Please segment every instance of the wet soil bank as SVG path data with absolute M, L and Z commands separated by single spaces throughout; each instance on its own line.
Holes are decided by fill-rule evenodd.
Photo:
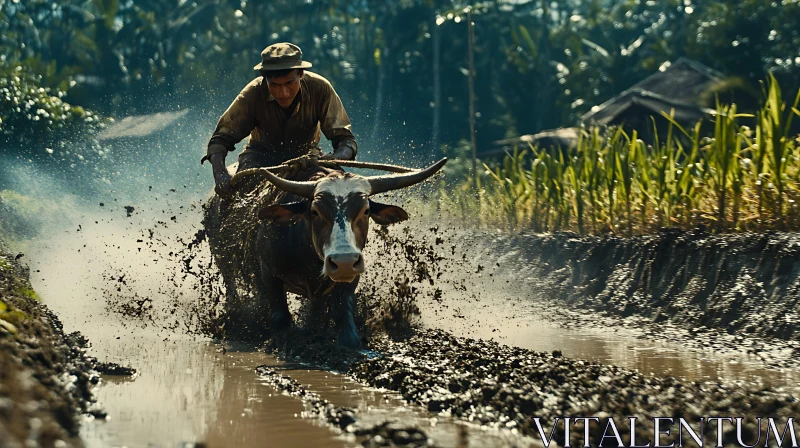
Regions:
M 91 387 L 99 381 L 97 361 L 86 355 L 85 350 L 88 343 L 79 333 L 65 334 L 58 318 L 39 302 L 36 294 L 30 286 L 28 270 L 20 265 L 17 258 L 0 252 L 0 447 L 17 447 L 30 446 L 53 447 L 82 446 L 78 436 L 80 414 L 89 413 L 101 418 L 104 414 L 94 406 Z
M 355 362 L 347 372 L 356 379 L 372 386 L 398 391 L 407 401 L 421 405 L 432 412 L 443 413 L 490 428 L 508 429 L 536 439 L 553 437 L 556 445 L 585 446 L 584 423 L 571 420 L 569 437 L 564 434 L 564 418 L 596 418 L 589 421 L 590 446 L 598 446 L 606 434 L 605 446 L 617 446 L 619 439 L 624 446 L 636 445 L 658 444 L 654 439 L 654 417 L 665 417 L 675 419 L 661 427 L 671 429 L 671 435 L 661 436 L 662 447 L 680 437 L 678 418 L 684 418 L 704 442 L 703 446 L 716 446 L 719 435 L 716 422 L 706 421 L 704 430 L 700 429 L 700 419 L 712 417 L 742 417 L 742 442 L 752 445 L 757 440 L 766 441 L 766 420 L 760 429 L 755 417 L 774 417 L 779 431 L 783 430 L 789 417 L 796 416 L 800 410 L 800 401 L 792 395 L 776 390 L 743 384 L 689 382 L 672 377 L 656 377 L 612 366 L 566 358 L 558 352 L 550 354 L 501 345 L 494 342 L 459 338 L 442 331 L 424 329 L 405 341 L 393 341 L 386 337 L 373 339 L 371 348 L 381 353 L 381 357 Z M 735 420 L 722 424 L 722 446 L 740 446 Z M 683 431 L 683 440 L 694 446 L 687 431 Z M 544 433 L 540 434 L 535 418 L 539 418 Z M 613 420 L 618 436 L 609 427 L 609 420 Z M 636 425 L 631 425 L 629 417 L 637 417 Z M 562 418 L 553 431 L 555 418 Z M 794 422 L 795 434 L 800 431 Z
M 672 340 L 697 349 L 721 351 L 731 349 L 756 354 L 768 365 L 796 367 L 800 359 L 800 235 L 791 233 L 735 234 L 714 235 L 701 231 L 670 231 L 628 239 L 610 237 L 601 238 L 567 234 L 545 235 L 525 234 L 510 236 L 481 237 L 493 252 L 505 254 L 499 261 L 502 270 L 512 274 L 526 287 L 537 290 L 537 297 L 554 300 L 579 313 L 576 319 L 586 324 L 599 323 L 603 316 L 623 318 L 655 339 Z
M 332 426 L 345 433 L 351 434 L 360 439 L 362 445 L 367 447 L 390 446 L 428 447 L 435 446 L 433 440 L 420 428 L 416 425 L 384 421 L 377 424 L 366 424 L 358 418 L 358 410 L 350 407 L 338 407 L 308 389 L 295 380 L 266 365 L 256 367 L 256 373 L 262 377 L 266 382 L 287 395 L 299 397 L 302 401 L 305 408 L 304 417 L 315 418 Z

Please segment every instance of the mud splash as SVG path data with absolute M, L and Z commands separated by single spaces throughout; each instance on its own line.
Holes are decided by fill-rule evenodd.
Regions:
M 750 285 L 757 279 L 746 272 L 736 277 L 732 262 L 747 262 L 742 238 L 756 240 L 763 237 L 735 235 L 713 237 L 703 234 L 665 234 L 634 240 L 579 238 L 574 235 L 510 235 L 500 232 L 472 231 L 421 225 L 373 229 L 365 254 L 369 266 L 360 285 L 356 321 L 365 343 L 375 335 L 410 336 L 424 321 L 429 325 L 451 327 L 456 320 L 466 327 L 481 324 L 468 322 L 464 309 L 487 305 L 527 307 L 540 313 L 535 319 L 559 323 L 566 328 L 602 328 L 617 331 L 628 328 L 634 336 L 675 343 L 715 356 L 752 359 L 769 368 L 798 365 L 800 341 L 770 338 L 757 332 L 748 333 L 750 318 L 767 326 L 771 320 L 792 332 L 783 322 L 793 319 L 797 312 L 791 308 L 781 317 L 781 310 L 791 307 L 797 295 L 749 297 L 749 289 L 729 280 L 735 277 Z M 210 258 L 202 230 L 177 245 L 149 229 L 142 240 L 153 250 L 169 246 L 172 250 L 164 256 L 170 272 L 162 302 L 140 298 L 122 271 L 117 271 L 105 291 L 109 310 L 123 314 L 129 322 L 141 322 L 167 330 L 219 338 L 224 317 L 224 288 Z M 713 256 L 716 246 L 723 248 L 739 247 L 705 272 L 689 275 L 691 268 L 705 265 L 697 260 L 683 267 L 680 257 Z M 702 316 L 702 297 L 689 298 L 704 275 L 719 267 L 722 272 L 714 282 L 703 280 L 709 289 L 718 284 L 716 292 L 702 292 L 712 303 L 708 308 L 709 319 Z M 758 257 L 762 272 L 772 272 L 770 266 L 786 266 L 791 257 L 784 252 L 784 259 L 772 263 L 767 252 Z M 792 276 L 776 273 L 758 279 L 768 286 L 787 281 Z M 289 300 L 297 322 L 304 322 L 303 300 Z M 290 357 L 306 349 L 282 347 L 278 337 L 271 346 L 275 354 L 285 349 Z M 736 314 L 733 326 L 727 326 L 718 313 Z M 306 329 L 325 329 L 324 323 L 303 324 Z M 665 274 L 664 262 L 681 272 Z M 320 365 L 333 366 L 337 361 L 329 356 Z M 331 351 L 312 347 L 310 351 L 323 355 Z M 507 305 L 498 305 L 503 294 L 509 298 Z M 421 319 L 420 306 L 425 304 L 426 319 Z M 306 333 L 297 335 L 311 343 Z M 682 291 L 681 282 L 691 285 Z M 654 289 L 662 292 L 656 300 Z
M 149 279 L 129 277 L 129 268 L 112 265 L 104 267 L 101 284 L 96 288 L 105 301 L 105 311 L 118 315 L 131 322 L 137 322 L 168 332 L 179 332 L 192 335 L 201 335 L 219 339 L 223 334 L 225 292 L 221 276 L 212 261 L 208 249 L 206 233 L 202 228 L 187 237 L 179 231 L 171 230 L 167 222 L 158 222 L 158 225 L 138 231 L 135 241 L 137 254 L 144 250 L 157 256 L 155 262 L 161 262 L 166 268 L 156 283 L 156 290 L 147 287 L 141 292 L 141 281 Z M 189 208 L 197 211 L 200 207 L 196 203 Z
M 127 268 L 111 266 L 105 268 L 98 291 L 104 298 L 106 311 L 119 315 L 130 322 L 137 322 L 166 331 L 178 331 L 222 340 L 226 318 L 224 307 L 226 294 L 221 275 L 211 259 L 205 230 L 197 230 L 190 239 L 169 233 L 165 222 L 162 227 L 144 229 L 136 238 L 137 252 L 144 250 L 158 255 L 161 263 L 167 266 L 167 273 L 154 291 L 139 292 L 142 279 L 130 278 Z M 410 335 L 419 323 L 420 312 L 417 302 L 423 299 L 438 300 L 446 287 L 467 291 L 460 279 L 442 279 L 443 273 L 455 271 L 464 259 L 442 256 L 444 239 L 438 236 L 439 227 L 427 228 L 431 236 L 421 234 L 407 225 L 397 232 L 376 226 L 371 232 L 372 238 L 365 251 L 369 269 L 360 282 L 355 320 L 365 342 L 374 334 Z M 308 322 L 306 300 L 289 293 L 294 319 L 314 334 L 322 334 L 322 341 L 330 322 Z M 274 349 L 286 338 L 279 335 L 271 343 Z M 295 333 L 305 340 L 309 333 Z M 245 289 L 239 292 L 252 299 Z M 159 301 L 154 296 L 167 297 Z

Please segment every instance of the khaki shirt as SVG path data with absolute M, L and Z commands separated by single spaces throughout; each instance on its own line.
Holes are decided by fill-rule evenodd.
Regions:
M 269 92 L 266 81 L 263 77 L 259 77 L 250 82 L 240 93 L 219 120 L 215 131 L 209 143 L 205 159 L 212 154 L 234 151 L 234 146 L 249 134 L 250 138 L 243 154 L 250 151 L 278 152 L 277 156 L 283 161 L 306 154 L 320 143 L 320 130 L 332 143 L 334 151 L 344 144 L 352 147 L 354 154 L 358 148 L 351 130 L 351 124 L 339 97 L 328 80 L 317 74 L 305 70 L 296 101 L 290 115 L 285 112 Z

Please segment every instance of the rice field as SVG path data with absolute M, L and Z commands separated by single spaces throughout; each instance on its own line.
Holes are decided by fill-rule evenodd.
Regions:
M 798 135 L 792 133 L 792 120 L 799 114 L 800 90 L 786 103 L 774 77 L 763 84 L 764 102 L 755 115 L 739 114 L 736 105 L 717 104 L 715 115 L 691 128 L 683 127 L 667 115 L 667 129 L 655 129 L 656 140 L 645 144 L 634 131 L 630 136 L 620 128 L 586 129 L 576 147 L 569 151 L 549 150 L 537 147 L 517 148 L 498 166 L 486 166 L 476 191 L 470 178 L 440 191 L 440 206 L 457 215 L 484 225 L 519 230 L 546 231 L 572 231 L 583 234 L 611 233 L 628 236 L 653 232 L 668 227 L 688 229 L 700 227 L 719 232 L 734 231 L 800 230 L 800 160 Z

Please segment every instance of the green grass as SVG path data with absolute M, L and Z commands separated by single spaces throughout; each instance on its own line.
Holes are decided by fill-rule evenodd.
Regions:
M 6 303 L 0 300 L 0 327 L 10 334 L 17 334 L 17 327 L 23 322 L 29 318 L 27 314 L 19 310 L 10 308 Z
M 30 286 L 26 285 L 22 285 L 14 292 L 18 295 L 33 300 L 40 301 L 40 297 Z
M 8 293 L 6 299 L 0 299 L 0 335 L 5 333 L 16 334 L 19 326 L 30 317 L 28 314 L 9 304 L 9 299 L 14 303 L 20 303 L 12 301 L 25 299 L 40 301 L 40 298 L 30 285 L 27 280 L 20 276 L 20 272 L 0 253 L 0 281 L 3 285 L 4 290 Z
M 628 236 L 652 232 L 664 227 L 693 228 L 701 226 L 717 231 L 799 230 L 800 223 L 797 203 L 800 199 L 800 160 L 798 136 L 790 134 L 794 116 L 799 115 L 800 89 L 788 104 L 783 99 L 777 82 L 771 77 L 764 87 L 764 102 L 756 115 L 738 114 L 736 105 L 717 104 L 715 116 L 687 130 L 666 114 L 668 129 L 653 129 L 664 138 L 645 144 L 634 131 L 631 135 L 618 128 L 585 130 L 575 149 L 568 153 L 533 147 L 517 148 L 497 166 L 484 165 L 487 181 L 477 194 L 469 190 L 470 180 L 465 178 L 453 188 L 441 189 L 441 204 L 447 211 L 488 226 L 539 231 L 572 231 L 580 233 L 614 233 Z

